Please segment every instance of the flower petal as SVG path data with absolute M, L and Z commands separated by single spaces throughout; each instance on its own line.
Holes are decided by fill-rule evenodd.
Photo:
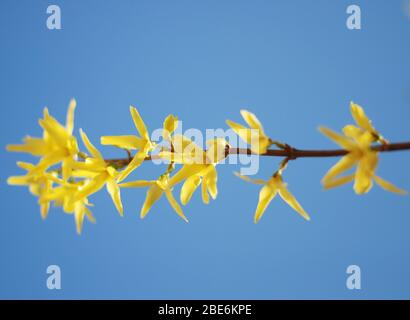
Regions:
M 74 114 L 76 106 L 76 101 L 75 99 L 71 99 L 68 109 L 66 121 L 66 130 L 69 135 L 72 135 L 74 127 Z
M 344 135 L 353 139 L 358 142 L 360 138 L 364 132 L 361 128 L 359 128 L 354 125 L 346 125 L 343 129 L 343 131 Z
M 66 147 L 66 143 L 70 136 L 66 130 L 66 128 L 59 123 L 56 119 L 49 115 L 47 115 L 44 119 L 40 119 L 39 122 L 40 126 L 47 132 L 52 140 L 56 142 L 59 146 L 63 148 Z
M 205 183 L 202 183 L 201 189 L 202 199 L 204 204 L 209 204 L 209 195 L 207 189 L 207 187 Z
M 174 197 L 171 190 L 170 189 L 166 189 L 165 192 L 165 194 L 169 202 L 173 208 L 182 219 L 186 222 L 188 222 L 188 220 L 184 214 L 181 207 L 180 206 Z
M 147 141 L 150 141 L 150 139 L 148 131 L 146 126 L 143 120 L 138 111 L 135 107 L 131 106 L 130 107 L 130 111 L 135 125 L 141 137 Z
M 378 164 L 378 154 L 372 151 L 368 151 L 361 159 L 358 164 L 355 175 L 355 180 L 354 189 L 357 194 L 363 194 L 368 192 L 372 188 L 373 182 L 372 180 L 375 174 L 375 171 Z
M 255 114 L 252 113 L 246 110 L 240 110 L 240 112 L 242 116 L 245 121 L 251 128 L 259 130 L 260 135 L 265 135 L 263 127 L 261 123 L 255 115 Z
M 117 210 L 122 217 L 123 214 L 123 206 L 121 200 L 121 196 L 120 189 L 118 185 L 115 180 L 115 179 L 112 178 L 107 180 L 107 190 L 111 197 L 114 203 Z
M 46 154 L 49 152 L 49 148 L 47 144 L 43 139 L 30 137 L 29 136 L 24 138 L 24 143 L 22 144 L 17 144 L 7 145 L 6 147 L 7 151 L 16 152 L 21 152 L 28 153 L 35 156 L 42 156 Z
M 87 197 L 92 194 L 96 193 L 97 192 L 102 188 L 109 178 L 109 177 L 108 173 L 104 172 L 95 177 L 83 186 L 80 191 L 76 194 L 74 198 L 74 202 L 79 201 Z
M 47 155 L 43 157 L 35 167 L 30 172 L 30 174 L 36 174 L 41 173 L 50 167 L 56 164 L 62 160 L 63 160 L 66 154 L 65 154 L 64 150 L 60 150 L 53 153 Z
M 145 187 L 152 186 L 154 183 L 155 185 L 155 181 L 142 180 L 136 180 L 138 181 L 133 181 L 119 184 L 119 187 L 124 188 Z
M 385 190 L 402 195 L 404 195 L 408 194 L 408 192 L 395 186 L 391 183 L 385 180 L 380 177 L 375 175 L 374 178 L 375 182 L 382 188 Z
M 85 215 L 85 207 L 83 203 L 79 201 L 75 204 L 74 209 L 74 217 L 76 226 L 76 230 L 78 234 L 81 234 Z
M 356 155 L 352 153 L 349 154 L 341 158 L 333 167 L 329 169 L 325 176 L 322 178 L 322 182 L 324 185 L 327 181 L 331 180 L 339 175 L 340 175 L 351 168 L 357 163 L 358 159 Z
M 252 130 L 240 124 L 230 120 L 226 120 L 227 125 L 233 129 L 236 134 L 243 140 L 248 144 L 251 145 L 252 143 Z M 255 133 L 254 136 L 257 136 Z
M 46 219 L 47 218 L 50 207 L 50 203 L 48 201 L 47 203 L 41 204 L 40 207 L 40 211 L 42 219 Z
M 217 190 L 217 171 L 214 165 L 209 165 L 207 166 L 209 167 L 204 170 L 205 171 L 203 175 L 203 182 L 206 186 L 209 193 L 214 200 L 216 199 L 218 191 Z
M 355 144 L 351 139 L 339 134 L 332 130 L 325 127 L 319 127 L 319 131 L 330 139 L 332 140 L 346 150 L 352 150 L 356 148 Z
M 370 132 L 375 132 L 375 130 L 369 119 L 366 115 L 362 107 L 355 103 L 351 102 L 350 109 L 351 107 L 351 112 L 352 116 L 358 125 L 363 129 Z
M 169 186 L 172 187 L 191 176 L 197 174 L 204 169 L 205 166 L 201 164 L 193 164 L 191 165 L 185 165 L 174 175 L 169 179 Z
M 7 179 L 7 183 L 10 185 L 23 186 L 28 185 L 32 182 L 30 182 L 30 177 L 28 176 L 11 176 Z
M 337 187 L 345 184 L 350 182 L 354 180 L 355 176 L 356 175 L 351 174 L 351 175 L 344 176 L 336 178 L 329 179 L 325 181 L 322 181 L 323 185 L 325 189 L 329 189 Z
M 119 148 L 129 149 L 130 150 L 141 149 L 144 147 L 145 143 L 142 139 L 137 137 L 138 136 L 130 135 L 122 135 L 120 136 L 102 136 L 101 139 L 101 144 L 104 145 L 111 145 L 115 146 Z
M 168 115 L 164 121 L 163 126 L 163 136 L 165 140 L 169 140 L 171 135 L 176 129 L 178 125 L 178 117 L 175 116 L 171 114 L 169 115 Z
M 296 199 L 288 190 L 285 186 L 281 186 L 278 190 L 279 194 L 284 201 L 304 218 L 309 221 L 310 219 L 309 215 L 308 215 Z
M 159 200 L 163 193 L 163 191 L 155 182 L 148 190 L 146 196 L 146 198 L 140 213 L 141 218 L 145 218 L 151 208 L 153 204 Z
M 237 172 L 234 172 L 235 175 L 245 181 L 251 183 L 259 185 L 263 185 L 268 183 L 268 181 L 260 179 L 252 179 L 247 176 L 242 175 Z
M 189 202 L 193 194 L 201 182 L 201 178 L 198 176 L 191 176 L 185 181 L 181 189 L 180 195 L 180 199 L 182 204 L 185 205 Z
M 146 156 L 147 156 L 148 151 L 147 144 L 144 148 L 139 150 L 132 160 L 128 165 L 120 174 L 118 178 L 118 182 L 120 182 L 124 180 L 128 175 L 136 169 L 143 163 Z
M 259 195 L 259 199 L 254 218 L 254 223 L 258 223 L 265 211 L 267 207 L 272 200 L 276 195 L 278 190 L 269 184 L 266 185 L 264 185 L 260 191 Z
M 98 159 L 103 160 L 103 157 L 96 147 L 91 143 L 88 137 L 82 129 L 80 129 L 80 134 L 83 142 L 88 151 L 94 158 Z

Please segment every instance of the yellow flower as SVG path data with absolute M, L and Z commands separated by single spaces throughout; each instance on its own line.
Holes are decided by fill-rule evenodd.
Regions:
M 29 163 L 23 162 L 17 162 L 17 164 L 20 168 L 24 169 L 29 172 L 23 176 L 12 176 L 8 178 L 7 182 L 9 185 L 28 186 L 31 193 L 37 197 L 41 197 L 49 191 L 52 187 L 54 183 L 61 183 L 62 181 L 58 178 L 56 173 L 51 173 L 39 172 L 34 174 L 30 173 L 35 167 L 35 165 Z M 49 201 L 45 202 L 43 201 L 40 205 L 41 216 L 44 220 L 47 216 L 49 211 L 50 205 Z
M 85 162 L 76 162 L 73 166 L 75 170 L 73 173 L 74 176 L 79 177 L 89 178 L 89 181 L 81 187 L 74 197 L 74 202 L 79 201 L 100 190 L 105 184 L 118 212 L 123 216 L 123 206 L 121 200 L 120 188 L 119 187 L 116 180 L 118 176 L 118 172 L 113 167 L 106 163 L 102 155 L 90 141 L 85 133 L 80 129 L 81 138 L 84 144 L 91 156 L 86 158 Z
M 245 181 L 256 184 L 260 185 L 264 185 L 260 191 L 259 195 L 259 199 L 254 218 L 254 222 L 257 223 L 261 218 L 265 211 L 267 207 L 278 193 L 284 201 L 292 208 L 296 211 L 304 218 L 309 221 L 310 219 L 309 215 L 305 211 L 293 195 L 289 191 L 287 188 L 287 184 L 283 181 L 282 176 L 283 168 L 279 170 L 267 181 L 259 179 L 250 179 L 249 177 L 240 175 L 239 173 L 234 173 L 239 177 Z
M 142 164 L 146 156 L 154 149 L 155 145 L 150 139 L 148 131 L 145 124 L 140 115 L 135 107 L 130 106 L 130 112 L 137 130 L 141 137 L 133 136 L 105 136 L 101 137 L 101 144 L 106 145 L 113 145 L 122 148 L 131 150 L 140 149 L 135 155 L 132 160 L 124 170 L 119 174 L 118 179 L 118 183 L 125 179 L 128 175 Z
M 378 153 L 371 148 L 373 142 L 380 139 L 380 135 L 376 136 L 374 132 L 369 130 L 370 121 L 365 121 L 361 117 L 361 128 L 351 125 L 345 126 L 343 130 L 344 136 L 324 127 L 319 127 L 320 131 L 326 136 L 335 142 L 349 152 L 345 156 L 334 165 L 326 174 L 322 180 L 322 184 L 327 189 L 343 185 L 354 180 L 354 189 L 357 194 L 363 194 L 368 192 L 373 186 L 373 180 L 381 187 L 385 190 L 405 195 L 406 191 L 400 189 L 379 177 L 375 173 L 378 163 Z M 357 167 L 355 173 L 343 176 L 341 175 L 356 165 Z M 355 108 L 356 116 L 360 115 L 364 116 L 364 112 L 357 112 L 358 108 Z M 365 132 L 363 126 L 367 127 Z
M 250 112 L 245 110 L 241 110 L 240 112 L 243 118 L 250 128 L 244 126 L 235 122 L 228 120 L 226 122 L 235 132 L 238 136 L 242 138 L 245 142 L 249 144 L 252 152 L 259 154 L 263 154 L 267 152 L 268 147 L 275 143 L 282 148 L 284 146 L 272 140 L 265 134 L 262 124 L 260 122 L 254 114 Z
M 50 203 L 52 200 L 56 206 L 61 206 L 64 212 L 69 214 L 73 214 L 75 220 L 77 233 L 81 234 L 84 218 L 86 217 L 90 222 L 95 223 L 95 219 L 91 212 L 87 207 L 92 205 L 89 203 L 87 198 L 82 198 L 76 201 L 76 196 L 80 189 L 83 184 L 83 180 L 79 182 L 65 183 L 63 182 L 60 186 L 48 190 L 41 195 L 39 202 L 42 203 Z
M 164 121 L 163 126 L 163 136 L 164 140 L 169 141 L 171 137 L 171 134 L 177 129 L 178 123 L 178 118 L 175 116 L 171 114 L 169 115 L 168 115 Z
M 175 175 L 170 178 L 170 184 L 173 186 L 185 179 L 185 181 L 181 189 L 180 198 L 182 204 L 186 205 L 190 200 L 197 187 L 202 183 L 202 199 L 205 204 L 209 204 L 209 194 L 215 200 L 217 196 L 217 177 L 216 164 L 226 157 L 226 148 L 229 146 L 225 139 L 218 138 L 207 142 L 208 147 L 207 152 L 203 150 L 189 139 L 180 135 L 175 135 L 172 140 L 174 147 L 174 152 L 170 152 L 164 151 L 160 153 L 160 157 L 179 164 L 183 164 L 183 166 Z
M 35 138 L 28 136 L 24 138 L 24 144 L 18 145 L 7 145 L 7 151 L 24 152 L 29 153 L 33 155 L 42 157 L 40 161 L 35 168 L 31 169 L 33 174 L 45 171 L 51 166 L 57 164 L 58 162 L 62 162 L 62 169 L 63 179 L 66 180 L 69 178 L 73 161 L 78 152 L 78 147 L 76 139 L 72 134 L 74 126 L 74 111 L 76 106 L 76 102 L 73 98 L 70 102 L 67 115 L 66 126 L 61 125 L 56 119 L 50 116 L 47 108 L 44 109 L 44 117 L 38 121 L 44 131 L 43 138 Z
M 374 140 L 375 141 L 379 141 L 383 143 L 387 143 L 387 139 L 386 141 L 373 126 L 371 121 L 367 116 L 364 111 L 362 107 L 357 104 L 353 103 L 352 101 L 350 105 L 351 113 L 353 118 L 357 124 L 363 131 L 367 131 L 368 132 L 373 136 Z
M 158 180 L 153 180 L 149 181 L 145 180 L 141 180 L 123 183 L 118 186 L 123 188 L 144 187 L 149 187 L 148 192 L 147 190 L 146 198 L 140 213 L 141 218 L 143 218 L 147 215 L 151 208 L 153 204 L 157 202 L 165 192 L 165 195 L 172 207 L 176 212 L 184 221 L 188 222 L 188 220 L 185 216 L 180 206 L 174 197 L 172 193 L 172 186 L 169 182 L 169 174 L 165 173 L 158 178 Z

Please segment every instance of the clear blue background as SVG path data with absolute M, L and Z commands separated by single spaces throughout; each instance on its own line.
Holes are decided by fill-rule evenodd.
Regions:
M 410 140 L 410 18 L 405 14 L 403 1 L 353 1 L 362 8 L 362 31 L 351 31 L 346 28 L 346 9 L 350 1 L 52 1 L 2 1 L 0 5 L 0 100 L 1 183 L 0 188 L 0 298 L 265 298 L 410 298 L 410 198 L 387 193 L 376 187 L 366 196 L 356 196 L 350 186 L 324 192 L 319 180 L 336 159 L 297 160 L 291 164 L 285 175 L 292 191 L 311 215 L 313 221 L 305 222 L 279 199 L 274 200 L 259 224 L 252 224 L 259 188 L 241 181 L 231 174 L 239 166 L 219 166 L 219 197 L 206 207 L 197 193 L 185 210 L 191 222 L 186 225 L 172 210 L 163 198 L 144 221 L 139 218 L 139 211 L 145 197 L 145 190 L 127 190 L 122 193 L 126 217 L 120 218 L 105 190 L 92 197 L 97 225 L 85 223 L 82 236 L 76 235 L 73 218 L 56 207 L 43 222 L 36 201 L 25 188 L 6 186 L 7 177 L 21 172 L 15 165 L 16 160 L 31 160 L 27 156 L 5 152 L 5 144 L 18 142 L 26 134 L 41 135 L 37 122 L 46 104 L 58 119 L 63 120 L 70 97 L 77 98 L 76 129 L 83 127 L 93 141 L 106 134 L 131 134 L 135 132 L 128 111 L 129 104 L 136 104 L 150 129 L 161 127 L 163 118 L 170 112 L 177 114 L 186 128 L 226 128 L 225 119 L 240 121 L 239 109 L 248 108 L 259 116 L 270 136 L 300 148 L 334 148 L 333 144 L 317 132 L 320 123 L 338 129 L 351 121 L 348 107 L 351 100 L 363 105 L 379 130 L 392 141 Z M 410 190 L 410 152 L 382 154 L 379 175 Z M 46 9 L 49 4 L 58 4 L 62 11 L 62 30 L 52 32 L 46 28 Z M 346 267 L 352 264 L 360 265 L 362 272 L 362 290 L 352 291 L 346 289 Z M 46 289 L 46 267 L 52 264 L 60 265 L 62 272 L 62 291 Z M 133 177 L 154 178 L 162 172 L 161 168 L 146 163 Z M 263 159 L 258 177 L 266 178 L 276 169 L 279 159 Z M 102 148 L 106 155 L 119 155 L 113 148 Z

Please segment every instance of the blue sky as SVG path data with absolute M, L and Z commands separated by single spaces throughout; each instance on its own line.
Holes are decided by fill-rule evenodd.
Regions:
M 291 190 L 313 218 L 307 223 L 279 199 L 274 200 L 258 225 L 253 223 L 259 188 L 239 180 L 231 173 L 240 167 L 236 165 L 219 167 L 219 198 L 208 205 L 203 205 L 198 193 L 184 210 L 191 222 L 186 225 L 172 210 L 163 198 L 143 221 L 138 216 L 145 197 L 145 190 L 126 190 L 123 194 L 125 216 L 120 218 L 105 190 L 92 197 L 97 224 L 85 224 L 82 236 L 76 235 L 73 219 L 55 207 L 42 222 L 36 200 L 24 189 L 6 185 L 6 177 L 20 173 L 15 164 L 16 160 L 31 160 L 25 155 L 6 153 L 5 144 L 19 142 L 25 134 L 40 135 L 37 119 L 46 105 L 57 119 L 63 120 L 70 97 L 77 98 L 76 130 L 83 127 L 95 143 L 101 135 L 132 134 L 134 130 L 128 109 L 130 104 L 136 105 L 150 129 L 157 129 L 170 112 L 179 116 L 185 128 L 225 128 L 225 119 L 240 120 L 239 109 L 246 108 L 257 114 L 271 137 L 299 148 L 334 148 L 333 144 L 317 131 L 319 124 L 339 129 L 351 121 L 348 107 L 351 99 L 363 106 L 381 132 L 392 141 L 410 140 L 410 96 L 410 18 L 405 14 L 403 1 L 354 1 L 362 10 L 362 30 L 352 31 L 346 28 L 346 9 L 351 1 L 103 1 L 1 1 L 0 8 L 0 64 L 1 112 L 0 143 L 3 147 L 0 192 L 0 247 L 1 253 L 0 298 L 114 298 L 137 299 L 162 298 L 264 299 L 369 298 L 410 298 L 410 198 L 387 193 L 375 186 L 367 196 L 356 196 L 350 185 L 330 191 L 323 191 L 319 180 L 336 159 L 301 159 L 291 163 L 285 175 Z M 382 154 L 378 174 L 404 188 L 410 189 L 409 152 Z M 46 267 L 53 264 L 59 265 L 62 273 L 62 290 L 48 290 L 46 286 Z M 346 289 L 346 267 L 358 264 L 362 272 L 362 290 Z M 62 30 L 48 30 L 46 9 L 49 4 L 59 4 L 62 14 Z M 145 163 L 133 178 L 156 178 L 163 170 L 157 166 Z M 277 167 L 279 159 L 261 159 L 258 177 L 267 178 Z M 117 150 L 108 147 L 100 149 L 108 156 L 119 155 Z

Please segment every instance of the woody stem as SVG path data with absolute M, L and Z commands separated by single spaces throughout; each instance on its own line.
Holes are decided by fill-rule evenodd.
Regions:
M 348 154 L 348 151 L 343 149 L 323 150 L 305 150 L 290 147 L 283 149 L 270 149 L 265 153 L 259 156 L 278 157 L 283 157 L 291 160 L 299 158 L 314 158 L 335 157 L 339 157 Z M 397 143 L 391 143 L 372 146 L 372 150 L 379 152 L 388 152 L 410 150 L 410 142 L 401 142 Z M 226 151 L 227 155 L 234 155 L 245 154 L 250 155 L 255 154 L 248 148 L 227 148 Z M 118 167 L 122 167 L 128 165 L 133 158 L 119 158 L 117 159 L 106 159 L 105 161 Z M 157 155 L 145 157 L 145 161 L 149 161 L 157 159 L 162 159 Z

